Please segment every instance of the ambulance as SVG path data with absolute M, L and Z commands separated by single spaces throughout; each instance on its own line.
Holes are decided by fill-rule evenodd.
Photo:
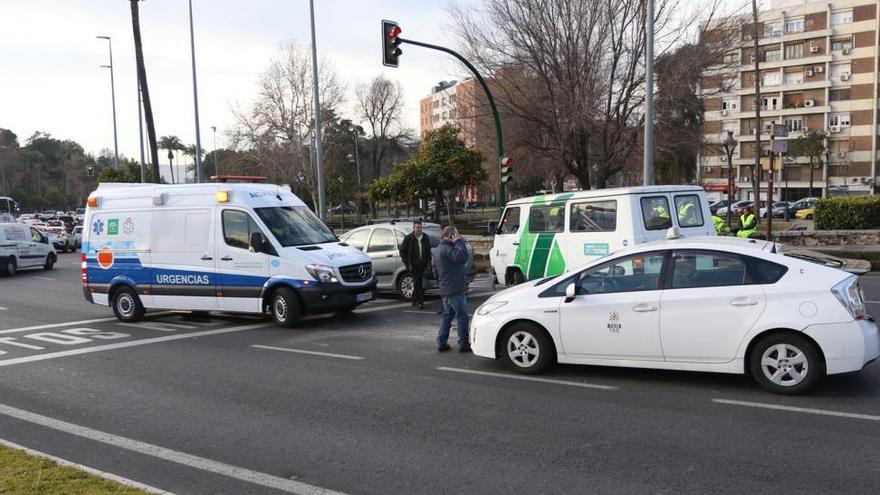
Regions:
M 675 227 L 682 237 L 716 236 L 704 189 L 697 186 L 665 185 L 605 189 L 548 194 L 514 200 L 508 203 L 497 226 L 490 254 L 491 270 L 496 281 L 509 285 L 516 285 L 525 281 L 560 274 L 571 268 L 585 264 L 624 248 L 665 238 L 669 229 Z
M 140 320 L 148 308 L 269 314 L 280 327 L 294 326 L 303 315 L 332 312 L 349 312 L 375 297 L 376 281 L 369 256 L 341 242 L 289 188 L 270 184 L 224 182 L 180 185 L 102 183 L 88 198 L 82 241 L 82 291 L 87 302 L 111 307 L 118 320 L 129 322 Z

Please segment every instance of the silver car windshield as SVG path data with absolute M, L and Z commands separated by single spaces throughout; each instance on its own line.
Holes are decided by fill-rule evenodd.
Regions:
M 334 234 L 322 223 L 320 219 L 305 206 L 286 206 L 282 207 L 273 207 L 255 208 L 256 213 L 269 229 L 278 242 L 284 247 L 298 246 L 334 242 L 338 240 Z

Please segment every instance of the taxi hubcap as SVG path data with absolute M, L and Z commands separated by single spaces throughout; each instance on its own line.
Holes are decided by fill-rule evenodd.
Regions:
M 793 345 L 780 343 L 770 347 L 762 354 L 761 367 L 765 377 L 773 383 L 782 386 L 793 386 L 799 384 L 807 377 L 809 370 L 809 362 L 803 351 Z
M 537 361 L 540 354 L 540 350 L 537 341 L 529 332 L 519 331 L 513 334 L 509 339 L 507 345 L 508 354 L 512 362 L 521 367 L 528 367 L 534 365 Z

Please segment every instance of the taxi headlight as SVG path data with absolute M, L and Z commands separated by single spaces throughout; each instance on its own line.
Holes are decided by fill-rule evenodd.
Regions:
M 320 282 L 327 283 L 334 283 L 338 281 L 332 268 L 331 267 L 319 264 L 305 265 L 305 268 L 314 279 Z
M 476 312 L 479 315 L 486 315 L 504 306 L 509 302 L 506 301 L 490 301 L 485 303 L 478 308 Z

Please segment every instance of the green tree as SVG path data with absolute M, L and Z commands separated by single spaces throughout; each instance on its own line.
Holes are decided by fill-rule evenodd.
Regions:
M 793 140 L 789 141 L 788 153 L 792 158 L 805 157 L 809 159 L 810 176 L 809 177 L 809 192 L 808 196 L 813 197 L 814 173 L 816 165 L 821 163 L 821 159 L 825 151 L 825 144 L 827 136 L 822 130 L 811 130 L 804 134 Z
M 140 164 L 130 160 L 125 160 L 121 163 L 119 168 L 107 167 L 100 171 L 97 178 L 97 182 L 102 183 L 108 182 L 125 183 L 140 183 Z M 145 181 L 148 183 L 153 182 L 153 172 L 149 167 L 145 167 Z
M 185 147 L 181 141 L 177 136 L 172 135 L 170 136 L 164 136 L 159 139 L 158 146 L 160 148 L 168 151 L 169 155 L 169 163 L 171 174 L 171 179 L 172 183 L 175 183 L 173 164 L 173 153 L 176 151 L 180 151 L 185 149 Z

